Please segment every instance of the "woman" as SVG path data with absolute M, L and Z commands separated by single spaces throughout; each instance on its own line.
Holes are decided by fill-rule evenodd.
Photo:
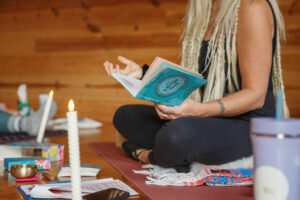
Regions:
M 284 23 L 276 0 L 210 0 L 204 1 L 190 0 L 186 16 L 186 25 L 183 33 L 182 66 L 196 70 L 203 74 L 208 81 L 205 87 L 194 92 L 189 99 L 185 100 L 180 106 L 170 107 L 162 105 L 149 106 L 143 105 L 129 105 L 119 108 L 114 117 L 114 125 L 121 134 L 129 140 L 123 144 L 124 151 L 132 158 L 145 163 L 157 164 L 164 167 L 177 167 L 187 166 L 194 161 L 206 164 L 221 164 L 250 156 L 252 152 L 249 134 L 249 124 L 250 118 L 264 116 L 273 117 L 275 113 L 275 102 L 274 95 L 276 91 L 284 89 L 281 72 L 280 55 L 280 40 L 285 38 Z M 137 64 L 123 57 L 119 57 L 120 61 L 127 66 L 122 70 L 108 61 L 103 64 L 108 74 L 117 72 L 137 78 L 141 78 L 147 67 L 140 68 Z M 284 98 L 284 118 L 289 116 L 288 109 Z

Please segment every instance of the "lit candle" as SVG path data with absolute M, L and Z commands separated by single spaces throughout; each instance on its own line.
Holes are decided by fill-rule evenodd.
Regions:
M 74 103 L 72 99 L 69 102 L 68 106 L 69 108 L 69 112 L 67 112 L 68 132 L 68 138 L 69 154 L 69 158 L 71 173 L 72 196 L 72 200 L 80 200 L 82 199 L 81 194 L 81 186 L 80 165 L 80 158 L 79 141 L 78 132 L 77 117 L 77 113 L 74 109 Z
M 49 93 L 49 95 L 45 106 L 44 111 L 41 122 L 39 130 L 37 137 L 37 142 L 42 142 L 44 135 L 47 123 L 47 122 L 49 115 L 50 109 L 53 99 L 53 91 L 52 89 Z

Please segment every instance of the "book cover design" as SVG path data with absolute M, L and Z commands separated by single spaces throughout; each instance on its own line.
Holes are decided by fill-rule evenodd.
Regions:
M 176 64 L 161 58 L 157 57 L 151 65 L 142 80 L 136 79 L 119 74 L 113 74 L 112 76 L 116 79 L 136 98 L 148 101 L 159 104 L 164 104 L 170 106 L 175 106 L 179 105 L 196 89 L 204 85 L 207 81 L 199 74 Z
M 39 171 L 40 170 L 49 170 L 51 167 L 51 161 L 42 157 L 21 157 L 17 158 L 5 158 L 4 161 L 4 165 L 7 170 L 10 171 L 11 167 L 14 165 L 30 164 L 37 165 Z

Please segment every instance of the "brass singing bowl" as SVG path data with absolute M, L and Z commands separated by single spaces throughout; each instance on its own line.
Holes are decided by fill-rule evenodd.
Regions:
M 23 164 L 19 165 L 15 165 L 11 166 L 11 171 L 12 176 L 18 179 L 27 178 L 31 178 L 35 176 L 37 174 L 38 170 L 38 169 L 36 165 L 28 164 Z

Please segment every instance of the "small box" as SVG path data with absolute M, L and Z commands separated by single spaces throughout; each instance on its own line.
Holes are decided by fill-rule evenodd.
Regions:
M 63 160 L 64 158 L 64 145 L 60 144 L 49 144 L 43 143 L 23 142 L 17 142 L 19 143 L 14 143 L 8 144 L 9 146 L 22 147 L 22 155 L 25 156 L 29 156 L 42 157 L 51 161 Z
M 42 157 L 22 157 L 18 158 L 6 158 L 5 157 L 4 162 L 5 167 L 9 172 L 11 168 L 14 164 L 15 165 L 30 164 L 37 165 L 39 171 L 40 170 L 47 170 L 51 168 L 51 161 Z

